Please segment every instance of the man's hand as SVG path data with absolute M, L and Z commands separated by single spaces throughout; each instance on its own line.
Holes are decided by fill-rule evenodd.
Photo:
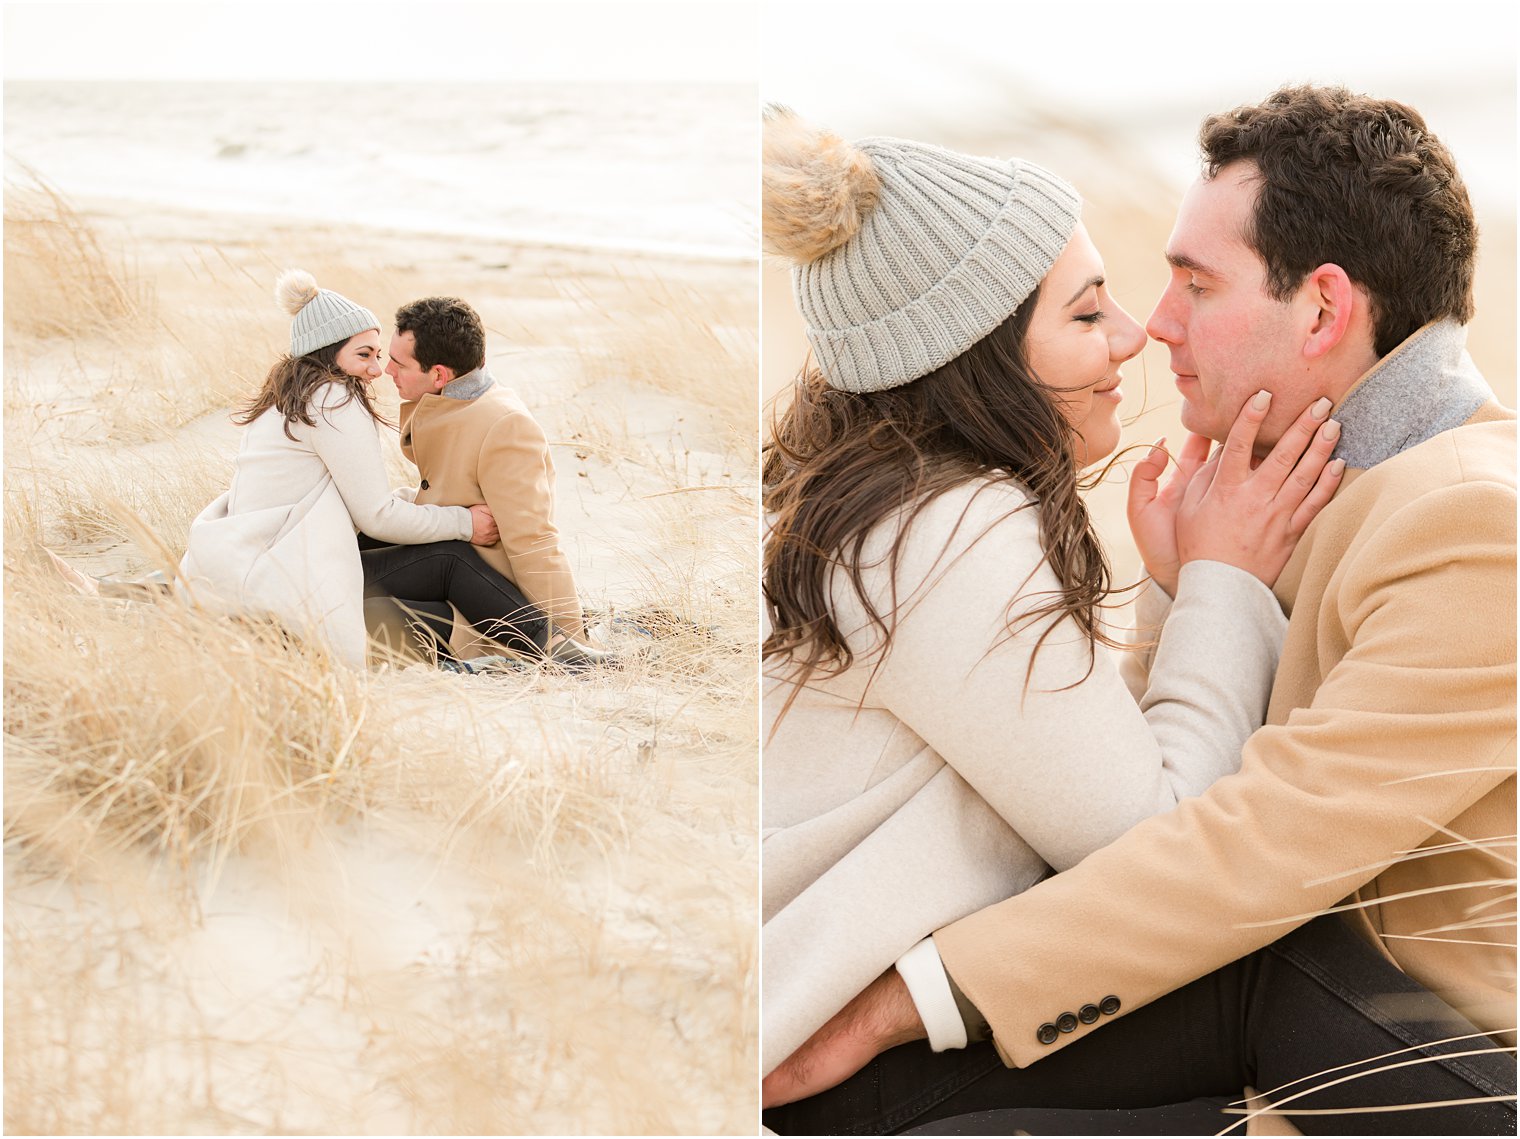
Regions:
M 471 543 L 478 546 L 488 546 L 496 543 L 499 539 L 499 532 L 490 508 L 485 504 L 468 507 L 471 514 L 473 529 Z
M 855 1074 L 879 1053 L 903 1043 L 925 1038 L 926 1032 L 905 984 L 894 967 L 879 977 L 815 1033 L 803 1045 L 762 1081 L 762 1105 L 767 1108 L 802 1099 L 829 1089 Z
M 1177 550 L 1176 515 L 1190 480 L 1208 459 L 1209 441 L 1201 436 L 1190 434 L 1175 462 L 1177 467 L 1163 486 L 1160 481 L 1170 456 L 1164 447 L 1165 438 L 1158 440 L 1131 472 L 1128 490 L 1127 517 L 1138 550 L 1148 573 L 1169 596 L 1175 597 L 1181 561 Z

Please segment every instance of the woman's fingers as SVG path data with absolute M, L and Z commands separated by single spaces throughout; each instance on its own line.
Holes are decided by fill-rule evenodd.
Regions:
M 1212 440 L 1206 436 L 1190 432 L 1176 461 L 1180 475 L 1188 481 L 1208 461 L 1212 447 Z
M 1301 459 L 1312 446 L 1321 428 L 1326 422 L 1333 402 L 1323 396 L 1305 409 L 1285 431 L 1255 473 L 1265 492 L 1274 496 L 1294 473 Z M 1319 472 L 1317 467 L 1302 488 L 1305 492 L 1312 485 Z M 1328 451 L 1319 462 L 1320 468 L 1328 457 Z
M 1166 491 L 1176 502 L 1181 502 L 1187 490 L 1202 467 L 1209 461 L 1212 442 L 1208 437 L 1190 433 L 1179 453 L 1174 457 L 1175 469 L 1167 484 Z
M 1252 474 L 1251 462 L 1259 429 L 1271 406 L 1272 394 L 1263 389 L 1244 404 L 1233 423 L 1219 455 L 1216 478 L 1224 478 L 1229 484 L 1244 483 Z
M 1145 455 L 1132 469 L 1127 493 L 1129 510 L 1131 515 L 1153 502 L 1158 494 L 1158 483 L 1167 466 L 1168 454 L 1165 449 L 1166 439 L 1164 435 L 1153 443 Z
M 1183 509 L 1196 509 L 1212 488 L 1214 480 L 1217 476 L 1223 453 L 1222 447 L 1202 462 L 1185 488 L 1182 499 Z
M 1340 436 L 1340 424 L 1331 418 L 1318 424 L 1306 448 L 1302 453 L 1287 479 L 1277 491 L 1276 497 L 1289 512 L 1294 511 L 1299 503 L 1316 488 L 1320 475 L 1329 462 Z
M 1342 480 L 1345 464 L 1344 460 L 1337 459 L 1328 463 L 1320 470 L 1312 488 L 1295 511 L 1290 521 L 1290 533 L 1296 536 L 1303 534 L 1317 515 L 1332 499 Z

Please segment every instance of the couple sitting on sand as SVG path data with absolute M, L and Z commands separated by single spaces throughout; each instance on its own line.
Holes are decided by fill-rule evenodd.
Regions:
M 1251 1084 L 1309 1133 L 1515 1133 L 1513 886 L 1515 691 L 1515 427 L 1464 351 L 1476 252 L 1474 215 L 1451 156 L 1410 107 L 1333 88 L 1292 87 L 1203 123 L 1204 174 L 1186 194 L 1165 252 L 1172 277 L 1143 331 L 1113 300 L 1072 186 L 1028 161 L 978 158 L 892 137 L 850 144 L 777 111 L 766 122 L 762 193 L 768 246 L 794 261 L 794 292 L 815 357 L 777 423 L 766 457 L 763 1021 L 765 1123 L 779 1133 L 1212 1134 L 1240 1123 L 1222 1109 Z M 1119 441 L 1120 366 L 1142 350 L 1146 331 L 1169 348 L 1189 439 L 1173 457 L 1158 442 L 1131 470 L 1128 518 L 1151 581 L 1138 597 L 1142 642 L 1115 667 L 1102 621 L 1110 570 L 1078 489 Z
M 429 297 L 400 307 L 385 364 L 379 322 L 369 310 L 317 284 L 309 273 L 291 270 L 276 283 L 277 299 L 293 318 L 289 354 L 277 361 L 257 395 L 235 416 L 243 426 L 230 489 L 195 517 L 178 583 L 196 602 L 221 610 L 272 618 L 289 633 L 317 641 L 349 666 L 364 667 L 367 650 L 366 617 L 377 628 L 403 629 L 413 645 L 453 671 L 476 672 L 492 666 L 459 659 L 449 645 L 456 610 L 487 646 L 576 669 L 616 663 L 612 655 L 588 643 L 571 571 L 553 523 L 553 468 L 545 433 L 522 402 L 495 381 L 486 366 L 484 329 L 474 309 L 455 297 Z M 387 479 L 371 385 L 384 370 L 400 393 L 402 450 L 418 469 L 420 484 L 393 491 Z

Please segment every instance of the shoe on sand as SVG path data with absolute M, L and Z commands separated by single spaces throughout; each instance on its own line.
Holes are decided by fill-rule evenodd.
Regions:
M 438 668 L 443 671 L 467 675 L 503 675 L 521 672 L 527 666 L 524 661 L 514 658 L 487 655 L 466 660 L 447 658 L 440 658 L 437 663 Z
M 552 664 L 569 671 L 583 671 L 595 668 L 617 669 L 622 666 L 622 659 L 612 651 L 593 647 L 571 637 L 566 636 L 552 644 L 548 657 Z

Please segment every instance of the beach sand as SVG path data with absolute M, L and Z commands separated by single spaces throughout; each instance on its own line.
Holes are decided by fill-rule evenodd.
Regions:
M 750 1133 L 756 1117 L 756 821 L 755 278 L 753 262 L 624 254 L 196 211 L 94 197 L 66 206 L 8 193 L 6 240 L 6 1124 L 11 1133 Z M 468 298 L 488 326 L 488 365 L 545 423 L 557 469 L 557 522 L 583 597 L 630 664 L 620 673 L 565 678 L 536 668 L 503 677 L 458 677 L 400 662 L 356 678 L 173 607 L 75 597 L 41 562 L 44 545 L 90 574 L 142 572 L 179 551 L 191 516 L 224 487 L 236 436 L 227 409 L 258 383 L 288 334 L 271 286 L 284 267 L 300 267 L 387 319 L 401 301 L 441 292 Z M 393 483 L 407 483 L 409 470 L 392 442 Z M 378 404 L 393 416 L 396 394 L 382 377 Z

